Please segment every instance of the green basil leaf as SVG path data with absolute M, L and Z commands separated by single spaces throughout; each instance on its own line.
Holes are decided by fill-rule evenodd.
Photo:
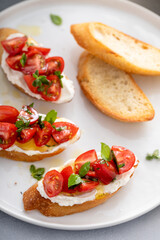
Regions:
M 60 16 L 52 14 L 50 14 L 51 21 L 56 25 L 61 25 L 62 23 L 62 18 Z
M 78 174 L 73 174 L 75 173 L 71 174 L 68 180 L 68 188 L 74 187 L 78 185 L 83 182 L 81 178 Z
M 107 161 L 111 161 L 112 157 L 112 155 L 110 147 L 104 143 L 101 142 L 101 155 L 102 159 L 106 160 Z
M 33 108 L 34 104 L 34 102 L 30 104 L 30 105 L 28 106 Z
M 54 75 L 55 73 L 56 77 L 57 75 L 60 81 L 61 88 L 63 88 L 63 84 L 62 80 L 63 76 L 60 71 L 55 71 Z
M 44 168 L 37 168 L 36 170 L 36 174 L 39 175 L 43 175 L 45 171 Z
M 42 120 L 42 116 L 39 116 L 38 120 L 38 124 L 42 130 L 44 128 L 44 124 Z
M 36 169 L 34 165 L 31 165 L 30 168 L 30 172 L 33 173 L 34 173 Z
M 119 168 L 121 168 L 125 166 L 125 163 L 121 163 L 123 164 L 119 164 L 118 167 Z
M 45 118 L 45 121 L 49 122 L 51 125 L 54 123 L 57 117 L 57 112 L 54 110 L 50 110 L 52 111 L 48 112 Z
M 51 126 L 57 131 L 62 131 L 66 129 L 68 127 L 65 126 L 61 127 L 57 127 L 54 125 Z
M 147 154 L 146 159 L 149 160 L 156 159 L 160 159 L 159 152 L 159 150 L 157 149 L 152 153 L 154 154 Z
M 22 66 L 23 67 L 24 67 L 27 59 L 27 57 L 25 53 L 23 53 L 21 59 L 20 58 L 20 62 Z
M 80 177 L 84 177 L 88 172 L 90 169 L 90 162 L 87 162 L 83 164 L 80 169 L 79 172 Z

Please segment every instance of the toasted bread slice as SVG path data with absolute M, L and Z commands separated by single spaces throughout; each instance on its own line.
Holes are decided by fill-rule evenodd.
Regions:
M 23 197 L 24 210 L 27 211 L 38 209 L 43 215 L 52 217 L 55 216 L 57 217 L 62 216 L 68 215 L 85 211 L 95 207 L 103 203 L 113 196 L 116 192 L 120 190 L 120 186 L 115 192 L 111 193 L 103 193 L 97 196 L 94 200 L 90 201 L 87 201 L 81 204 L 75 204 L 71 206 L 61 206 L 57 203 L 52 202 L 48 199 L 42 197 L 37 189 L 39 183 L 35 183 L 34 185 L 30 187 L 27 191 L 24 192 Z M 139 161 L 137 159 L 137 163 L 134 166 L 134 170 L 138 165 Z M 133 172 L 130 177 L 130 178 L 133 176 L 134 172 Z
M 154 115 L 154 110 L 151 104 L 148 99 L 130 75 L 119 69 L 106 63 L 100 59 L 84 51 L 81 56 L 79 62 L 78 76 L 77 77 L 81 87 L 84 93 L 89 100 L 101 111 L 107 115 L 119 120 L 129 122 L 134 122 L 145 121 L 153 119 Z
M 117 30 L 101 23 L 93 22 L 77 24 L 71 26 L 71 32 L 79 45 L 88 51 L 92 54 L 98 57 L 108 63 L 127 72 L 131 73 L 149 75 L 160 75 L 160 49 L 154 47 L 148 44 L 136 39 Z

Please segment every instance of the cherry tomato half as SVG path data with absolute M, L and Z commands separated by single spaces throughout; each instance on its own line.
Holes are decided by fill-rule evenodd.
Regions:
M 51 49 L 49 48 L 40 47 L 36 46 L 29 46 L 28 51 L 34 50 L 35 49 L 39 51 L 40 52 L 42 52 L 40 53 L 44 55 L 44 56 L 48 55 Z
M 59 57 L 51 57 L 46 59 L 47 69 L 47 73 L 46 73 L 47 75 L 54 74 L 55 71 L 60 71 L 62 74 L 64 67 L 64 62 L 63 58 Z
M 90 150 L 84 153 L 77 157 L 77 160 L 76 158 L 74 165 L 75 163 L 75 172 L 78 173 L 79 173 L 79 171 L 82 165 L 86 163 L 86 162 L 90 162 L 91 164 L 90 163 L 91 167 L 93 163 L 98 159 L 96 151 L 93 149 L 94 150 Z
M 34 128 L 23 129 L 18 136 L 16 140 L 21 143 L 25 143 L 32 139 L 35 134 L 37 130 L 37 128 L 36 127 L 32 127 Z
M 33 83 L 35 80 L 35 78 L 31 75 L 24 75 L 24 79 L 27 84 L 28 88 L 34 93 L 39 93 L 37 89 L 39 87 L 35 87 L 34 88 Z
M 88 180 L 84 179 L 83 178 L 83 183 L 80 184 L 77 188 L 78 191 L 81 192 L 87 192 L 92 191 L 95 187 L 96 189 L 96 186 L 100 183 L 97 181 L 93 181 L 86 179 Z
M 27 37 L 25 36 L 21 37 L 17 37 L 12 39 L 2 41 L 1 43 L 4 49 L 11 55 L 15 55 L 21 52 L 23 48 L 24 47 L 27 40 Z
M 35 49 L 31 51 L 29 51 L 26 55 L 27 59 L 25 64 L 24 67 L 21 67 L 21 71 L 26 75 L 35 73 L 36 70 L 38 70 L 39 74 L 44 74 L 46 71 L 46 64 L 44 56 L 36 49 Z
M 70 166 L 68 166 L 64 168 L 61 172 L 61 173 L 63 177 L 63 186 L 62 191 L 69 193 L 73 193 L 76 192 L 76 189 L 69 189 L 68 186 L 68 180 L 71 174 L 73 174 L 73 168 Z
M 11 106 L 1 105 L 0 108 L 0 122 L 2 122 L 15 123 L 17 119 L 17 117 L 19 114 L 18 110 L 15 108 Z
M 62 190 L 63 182 L 63 178 L 62 174 L 55 170 L 50 170 L 52 171 L 47 172 L 44 177 L 43 183 L 44 187 L 44 191 L 46 192 L 47 196 L 52 197 L 53 197 L 59 194 Z
M 61 88 L 60 81 L 58 77 L 59 76 L 53 75 L 49 75 L 51 76 L 47 76 L 47 80 L 48 79 L 50 83 L 49 87 L 48 85 L 44 85 L 44 91 L 42 92 L 38 92 L 41 94 L 42 98 L 46 100 L 47 101 L 57 101 L 59 98 L 61 94 Z
M 100 159 L 95 162 L 94 161 L 93 167 L 99 180 L 103 183 L 105 184 L 109 184 L 116 176 L 117 172 L 116 166 L 113 161 L 107 162 L 106 162 L 103 160 Z
M 11 56 L 13 55 L 10 56 L 10 54 L 6 59 L 6 61 L 10 68 L 12 68 L 12 69 L 17 71 L 21 71 L 22 64 L 21 66 L 20 60 L 22 56 L 22 54 L 20 55 Z
M 30 125 L 34 124 L 38 119 L 39 117 L 38 112 L 33 108 L 29 106 L 25 105 L 24 105 L 21 110 L 18 117 L 22 118 L 20 117 L 27 119 L 25 120 L 30 121 Z
M 36 146 L 42 146 L 46 144 L 47 144 L 51 137 L 52 131 L 52 127 L 50 123 L 46 121 L 42 122 L 44 123 L 44 128 L 41 129 L 39 126 L 37 129 L 37 131 L 34 137 L 34 139 Z
M 123 147 L 117 146 L 112 146 L 111 150 L 113 151 L 115 159 L 114 157 L 114 159 L 117 166 L 117 167 L 119 174 L 121 174 L 130 170 L 134 165 L 135 161 L 135 157 L 134 153 L 127 149 Z
M 67 141 L 73 138 L 76 134 L 79 128 L 73 124 L 68 122 L 56 122 L 52 124 L 54 125 L 54 127 L 52 131 L 52 135 L 55 141 L 59 144 Z
M 17 136 L 17 132 L 16 131 L 17 129 L 15 125 L 11 123 L 1 122 L 0 123 L 0 148 L 5 149 L 6 149 L 13 145 L 15 141 Z

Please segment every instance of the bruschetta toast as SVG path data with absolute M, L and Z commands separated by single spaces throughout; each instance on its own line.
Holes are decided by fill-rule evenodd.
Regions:
M 62 103 L 71 101 L 74 95 L 74 89 L 73 82 L 67 78 L 63 72 L 64 66 L 64 61 L 62 57 L 56 56 L 49 56 L 51 48 L 46 48 L 41 46 L 31 38 L 15 30 L 8 28 L 2 28 L 0 31 L 0 58 L 1 66 L 6 75 L 8 80 L 16 87 L 23 92 L 34 98 L 51 102 L 56 103 Z
M 136 122 L 147 121 L 153 119 L 154 115 L 154 110 L 151 103 L 140 88 L 136 83 L 131 75 L 113 66 L 106 63 L 102 60 L 96 57 L 85 51 L 81 55 L 79 61 L 78 70 L 78 74 L 77 78 L 82 89 L 87 98 L 101 111 L 105 114 L 116 119 L 121 121 L 132 122 Z
M 55 217 L 81 212 L 97 206 L 103 203 L 112 196 L 122 187 L 127 184 L 133 174 L 135 169 L 138 165 L 138 161 L 133 153 L 124 147 L 114 146 L 110 149 L 108 145 L 101 143 L 101 154 L 97 154 L 95 150 L 91 150 L 84 153 L 77 157 L 77 159 L 66 162 L 64 166 L 57 169 L 50 169 L 41 180 L 36 183 L 23 194 L 24 209 L 27 211 L 36 209 L 46 216 L 57 216 Z
M 47 157 L 53 156 L 61 152 L 69 146 L 80 138 L 80 130 L 74 123 L 69 120 L 65 118 L 57 118 L 57 113 L 55 110 L 51 110 L 47 115 L 38 113 L 33 107 L 33 104 L 23 106 L 20 112 L 15 108 L 10 106 L 0 106 L 0 156 L 3 157 L 18 161 L 22 161 L 29 162 L 38 161 Z
M 147 75 L 160 75 L 160 49 L 157 48 L 139 40 L 134 38 L 119 31 L 109 26 L 96 22 L 89 22 L 87 23 L 75 24 L 71 26 L 71 32 L 79 45 L 95 56 L 112 65 L 120 69 L 130 73 L 140 74 Z

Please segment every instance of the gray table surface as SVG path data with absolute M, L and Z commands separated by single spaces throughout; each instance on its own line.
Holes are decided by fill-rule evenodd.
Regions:
M 12 217 L 0 211 L 0 240 L 32 240 L 36 240 L 47 239 L 45 240 L 53 239 L 66 240 L 71 239 L 69 240 L 76 239 L 86 239 L 88 240 L 93 239 L 97 239 L 102 240 L 100 239 L 119 240 L 137 240 L 141 239 L 150 240 L 150 239 L 155 240 L 160 240 L 160 206 L 148 213 L 136 219 L 126 223 L 117 226 L 95 230 L 83 231 L 63 231 L 50 229 L 39 227 L 23 222 Z M 147 8 L 160 15 L 160 0 L 133 0 L 131 1 L 141 5 Z M 0 11 L 16 3 L 21 2 L 21 0 L 0 0 Z

